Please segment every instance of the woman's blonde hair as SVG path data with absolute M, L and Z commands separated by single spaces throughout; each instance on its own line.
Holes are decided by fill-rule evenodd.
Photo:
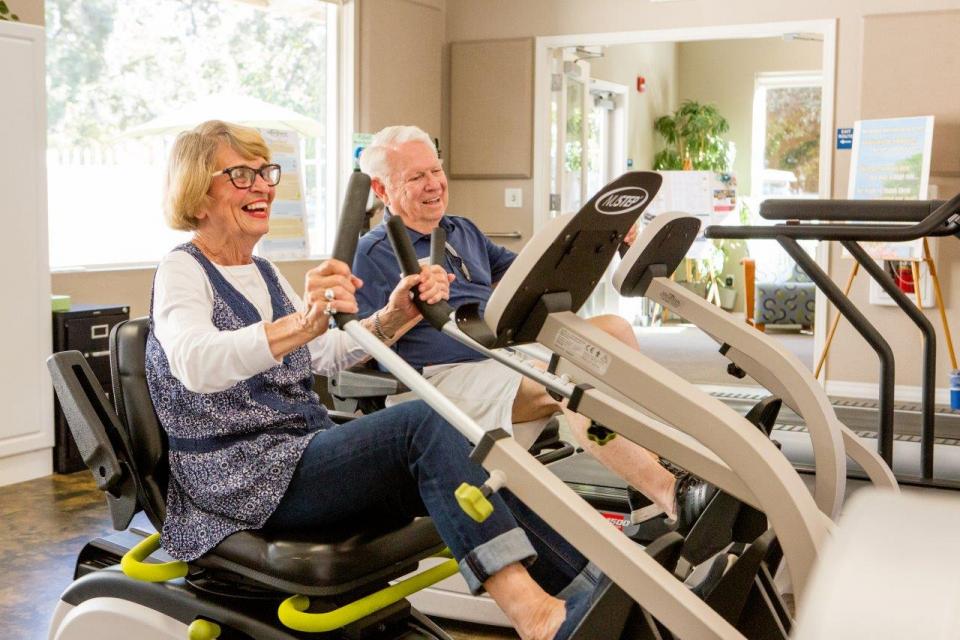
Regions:
M 262 158 L 270 161 L 270 151 L 259 132 L 252 128 L 212 119 L 201 124 L 192 130 L 179 134 L 172 148 L 168 164 L 164 192 L 164 214 L 167 224 L 174 229 L 187 231 L 196 229 L 198 225 L 197 213 L 209 203 L 208 192 L 216 166 L 216 157 L 219 146 L 225 143 L 246 159 Z

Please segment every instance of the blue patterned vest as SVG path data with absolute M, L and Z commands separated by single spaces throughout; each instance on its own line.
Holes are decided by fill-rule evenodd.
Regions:
M 284 495 L 303 450 L 317 431 L 334 425 L 313 390 L 309 350 L 304 346 L 285 356 L 282 363 L 220 392 L 196 393 L 185 388 L 171 373 L 168 359 L 152 330 L 152 307 L 151 303 L 151 331 L 147 339 L 146 370 L 149 389 L 157 415 L 168 436 L 170 475 L 167 498 L 167 512 L 162 532 L 162 546 L 173 558 L 194 560 L 234 532 L 262 527 Z M 262 320 L 254 305 L 241 295 L 191 242 L 175 248 L 193 256 L 203 268 L 214 292 L 212 323 L 221 331 L 237 330 Z M 272 265 L 262 258 L 253 258 L 268 287 L 274 320 L 296 311 L 283 291 Z

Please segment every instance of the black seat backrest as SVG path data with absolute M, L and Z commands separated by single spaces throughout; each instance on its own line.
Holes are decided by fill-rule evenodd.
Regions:
M 110 335 L 110 357 L 114 406 L 131 444 L 134 469 L 138 482 L 140 503 L 153 525 L 159 529 L 163 523 L 169 474 L 166 435 L 155 413 L 146 380 L 145 360 L 146 344 L 149 331 L 149 318 L 143 317 L 123 322 L 115 326 Z

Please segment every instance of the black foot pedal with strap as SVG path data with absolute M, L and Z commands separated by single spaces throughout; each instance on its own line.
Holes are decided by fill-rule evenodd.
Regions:
M 630 523 L 623 528 L 623 533 L 630 539 L 644 546 L 648 545 L 670 531 L 662 509 L 633 487 L 627 487 L 627 493 L 628 503 L 630 511 Z

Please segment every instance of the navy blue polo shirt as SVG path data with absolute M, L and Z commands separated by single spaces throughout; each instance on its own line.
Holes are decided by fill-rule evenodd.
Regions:
M 449 273 L 455 274 L 456 278 L 451 285 L 449 304 L 455 308 L 467 303 L 478 302 L 483 310 L 493 290 L 493 284 L 499 281 L 517 255 L 493 243 L 467 218 L 445 214 L 440 223 L 447 233 L 447 242 L 460 258 L 446 253 L 443 267 Z M 400 280 L 401 272 L 386 232 L 386 219 L 390 216 L 388 211 L 383 222 L 360 239 L 353 263 L 353 273 L 363 280 L 364 285 L 356 293 L 360 318 L 366 318 L 385 306 L 391 293 Z M 393 349 L 407 362 L 419 369 L 429 365 L 475 361 L 485 359 L 481 354 L 434 329 L 426 321 L 422 321 L 393 345 Z M 406 228 L 418 258 L 428 258 L 430 251 L 430 235 Z M 461 260 L 467 264 L 465 270 Z

